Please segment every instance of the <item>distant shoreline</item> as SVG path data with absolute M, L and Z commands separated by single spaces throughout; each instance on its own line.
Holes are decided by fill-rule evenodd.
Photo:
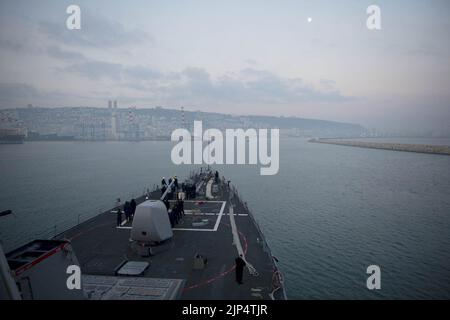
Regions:
M 134 142 L 157 141 L 171 141 L 170 137 L 151 138 L 133 139 L 83 139 L 72 137 L 58 137 L 56 138 L 51 138 L 45 139 L 47 138 L 38 139 L 32 138 L 34 139 L 27 139 L 29 138 L 24 139 L 24 142 Z
M 450 155 L 450 146 L 440 145 L 414 144 L 397 143 L 377 142 L 358 141 L 352 140 L 333 139 L 319 138 L 311 139 L 310 138 L 309 142 L 316 143 L 321 143 L 347 146 L 365 148 L 378 149 L 396 151 L 410 152 L 431 154 L 446 155 Z

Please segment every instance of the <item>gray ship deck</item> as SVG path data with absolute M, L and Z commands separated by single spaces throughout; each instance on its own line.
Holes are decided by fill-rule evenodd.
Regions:
M 273 288 L 273 276 L 276 265 L 262 234 L 246 206 L 236 194 L 224 183 L 220 183 L 219 191 L 212 200 L 205 200 L 206 174 L 197 174 L 193 178 L 197 186 L 201 186 L 196 198 L 185 201 L 185 216 L 181 222 L 173 228 L 174 235 L 172 239 L 153 248 L 151 257 L 142 257 L 131 249 L 129 226 L 116 227 L 116 213 L 105 212 L 57 236 L 58 239 L 69 239 L 80 263 L 82 274 L 92 275 L 115 276 L 116 269 L 125 261 L 146 261 L 151 264 L 142 276 L 146 278 L 169 279 L 182 279 L 184 285 L 177 298 L 188 299 L 269 299 Z M 231 204 L 234 210 L 233 214 L 246 260 L 253 265 L 258 274 L 252 276 L 246 268 L 244 272 L 244 284 L 240 285 L 235 281 L 234 261 L 238 254 L 237 248 L 233 243 L 233 236 L 229 213 Z M 193 268 L 196 253 L 206 257 L 208 262 L 202 270 Z M 285 299 L 283 287 L 274 293 L 275 299 Z M 156 190 L 150 194 L 150 199 L 159 199 L 161 192 Z M 192 221 L 201 221 L 207 219 L 206 225 L 193 227 Z M 144 201 L 145 197 L 137 198 L 138 204 Z

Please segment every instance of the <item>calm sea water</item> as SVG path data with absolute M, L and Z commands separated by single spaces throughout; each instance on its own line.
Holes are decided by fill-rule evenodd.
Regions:
M 354 138 L 349 140 L 356 140 L 369 142 L 390 143 L 395 143 L 414 144 L 437 145 L 439 145 L 450 146 L 450 138 L 419 138 L 397 137 L 393 138 L 395 137 L 388 138 L 390 137 L 386 137 L 382 138 Z
M 450 298 L 450 157 L 309 143 L 298 139 L 281 139 L 280 154 L 280 170 L 277 176 L 260 176 L 258 166 L 220 166 L 216 168 L 237 186 L 241 195 L 249 204 L 285 274 L 288 295 L 291 299 L 366 298 Z M 0 145 L 0 210 L 12 209 L 16 215 L 2 218 L 0 222 L 0 236 L 7 251 L 31 239 L 48 237 L 113 206 L 116 197 L 127 198 L 140 195 L 147 188 L 152 188 L 164 176 L 176 174 L 183 179 L 194 166 L 174 166 L 170 160 L 171 142 L 143 142 L 139 143 L 119 142 L 95 143 L 67 142 L 34 142 L 21 145 Z M 381 290 L 369 291 L 366 287 L 366 267 L 373 264 L 381 266 Z

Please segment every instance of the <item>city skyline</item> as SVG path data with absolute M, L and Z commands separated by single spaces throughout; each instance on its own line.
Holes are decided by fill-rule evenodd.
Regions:
M 382 30 L 371 31 L 366 28 L 366 9 L 372 1 L 345 1 L 340 5 L 327 1 L 288 1 L 284 3 L 248 1 L 244 4 L 231 1 L 212 4 L 206 1 L 164 3 L 139 1 L 125 3 L 106 1 L 77 1 L 82 13 L 81 30 L 68 30 L 65 25 L 67 6 L 74 3 L 63 1 L 43 1 L 37 6 L 25 1 L 3 1 L 0 5 L 0 108 L 23 107 L 29 104 L 43 106 L 76 106 L 107 107 L 105 100 L 117 100 L 123 106 L 152 107 L 156 106 L 173 107 L 184 106 L 191 110 L 236 114 L 287 116 L 356 123 L 372 128 L 391 129 L 448 130 L 450 121 L 450 56 L 448 2 L 436 1 L 424 3 L 417 1 L 377 2 L 381 9 Z
M 0 109 L 0 123 L 9 125 L 9 129 L 18 128 L 31 140 L 94 140 L 98 141 L 111 140 L 168 140 L 174 130 L 179 128 L 192 129 L 194 122 L 199 120 L 204 122 L 206 128 L 218 128 L 223 131 L 234 128 L 279 128 L 282 136 L 301 137 L 332 136 L 352 136 L 371 135 L 375 133 L 356 124 L 290 117 L 260 116 L 240 116 L 217 113 L 192 111 L 181 109 L 167 109 L 160 107 L 142 109 L 132 108 L 122 108 L 114 101 L 108 101 L 108 108 L 77 107 L 69 108 L 47 108 L 33 107 L 10 109 Z

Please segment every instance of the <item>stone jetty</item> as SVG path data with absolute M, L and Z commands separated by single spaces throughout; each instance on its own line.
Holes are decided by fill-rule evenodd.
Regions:
M 411 144 L 394 143 L 376 142 L 363 141 L 340 139 L 334 139 L 316 138 L 309 140 L 309 142 L 318 143 L 322 143 L 338 145 L 357 147 L 378 149 L 398 151 L 412 152 L 421 153 L 436 154 L 445 155 L 450 155 L 450 146 L 440 145 Z

